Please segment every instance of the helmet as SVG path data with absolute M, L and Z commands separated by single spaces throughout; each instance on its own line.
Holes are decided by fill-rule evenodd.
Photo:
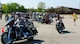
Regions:
M 21 13 L 20 12 L 16 12 L 15 16 L 16 15 L 18 15 L 19 18 L 21 15 Z

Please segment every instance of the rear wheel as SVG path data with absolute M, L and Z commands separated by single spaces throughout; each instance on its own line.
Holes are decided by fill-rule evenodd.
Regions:
M 11 36 L 10 37 L 10 41 L 8 38 L 8 33 L 6 32 L 2 34 L 1 39 L 2 43 L 5 44 L 12 44 L 13 42 L 13 40 Z

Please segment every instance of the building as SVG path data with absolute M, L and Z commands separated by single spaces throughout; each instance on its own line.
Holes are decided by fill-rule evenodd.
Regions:
M 80 15 L 80 9 L 76 8 L 66 7 L 63 8 L 67 8 L 71 11 L 68 13 L 74 13 L 72 12 L 79 13 Z
M 76 8 L 66 7 L 64 6 L 59 7 L 54 9 L 58 11 L 57 12 L 64 14 L 72 14 L 74 12 L 78 14 L 80 14 L 80 9 Z

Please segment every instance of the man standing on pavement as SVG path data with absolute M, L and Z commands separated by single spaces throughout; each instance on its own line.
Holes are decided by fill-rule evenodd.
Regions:
M 71 15 L 73 16 L 74 26 L 76 26 L 76 22 L 77 16 L 75 13 L 75 12 Z

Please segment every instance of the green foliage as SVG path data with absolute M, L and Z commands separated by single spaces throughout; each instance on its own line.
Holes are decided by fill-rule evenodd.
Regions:
M 43 9 L 39 8 L 35 11 L 40 12 L 42 12 L 42 10 Z
M 23 12 L 25 12 L 26 11 L 23 5 L 21 5 L 20 7 L 19 5 L 18 11 Z
M 30 7 L 29 12 L 36 12 L 36 9 L 32 8 L 31 9 Z
M 16 12 L 17 11 L 17 7 L 19 7 L 19 4 L 15 3 L 11 3 L 11 7 L 10 5 L 11 9 L 10 8 L 11 12 Z
M 52 7 L 51 7 L 47 9 L 47 12 L 51 13 L 55 12 L 55 9 Z
M 2 11 L 5 13 L 9 13 L 10 11 L 9 5 L 3 4 L 2 7 Z
M 16 12 L 20 11 L 18 12 L 22 11 L 20 12 L 26 12 L 26 10 L 22 4 L 20 7 L 20 5 L 16 3 L 13 3 L 9 4 L 2 4 L 2 11 L 5 13 Z
M 22 5 L 20 5 L 16 3 L 6 4 L 2 4 L 2 12 L 5 13 L 18 12 L 47 12 L 54 13 L 52 12 L 63 13 L 70 13 L 74 11 L 66 7 L 60 6 L 62 7 L 55 8 L 51 7 L 46 9 L 44 8 L 46 7 L 44 2 L 39 2 L 38 6 L 37 7 L 39 8 L 36 9 L 32 8 L 28 9 L 24 9 L 26 8 Z M 79 9 L 78 11 L 80 11 Z M 76 10 L 76 12 L 77 12 L 77 11 Z

